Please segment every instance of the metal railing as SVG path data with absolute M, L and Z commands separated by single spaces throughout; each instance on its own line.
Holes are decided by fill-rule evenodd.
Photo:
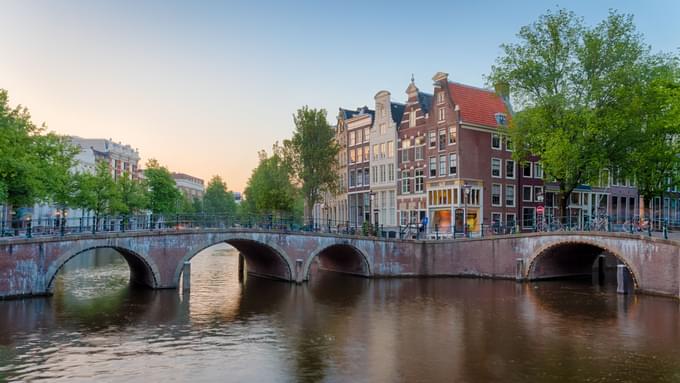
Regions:
M 477 223 L 475 227 L 456 225 L 440 225 L 436 223 L 427 225 L 415 221 L 392 227 L 364 222 L 339 221 L 330 219 L 311 219 L 305 222 L 295 217 L 279 214 L 237 215 L 217 214 L 176 214 L 85 217 L 68 218 L 62 217 L 40 218 L 35 219 L 27 218 L 10 221 L 0 219 L 0 238 L 24 238 L 74 235 L 86 233 L 105 233 L 171 230 L 246 228 L 284 232 L 310 232 L 406 239 L 458 239 L 517 234 L 533 232 L 589 231 L 639 233 L 650 235 L 654 232 L 661 233 L 666 239 L 671 229 L 679 226 L 667 220 L 654 221 L 637 217 L 633 219 L 618 223 L 606 216 L 576 219 L 575 217 L 548 217 L 538 222 L 532 219 L 520 222 L 494 223 Z

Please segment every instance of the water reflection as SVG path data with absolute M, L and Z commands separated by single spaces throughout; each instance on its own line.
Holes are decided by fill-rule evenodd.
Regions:
M 130 273 L 125 262 L 109 254 L 108 262 L 87 260 L 63 270 L 54 297 L 0 302 L 0 380 L 67 379 L 71 381 L 185 381 L 409 381 L 496 381 L 513 382 L 536 381 L 674 381 L 680 379 L 680 356 L 676 350 L 680 335 L 680 315 L 678 301 L 657 297 L 616 295 L 611 283 L 596 287 L 590 282 L 545 282 L 533 284 L 471 279 L 409 279 L 373 280 L 322 272 L 315 274 L 306 286 L 258 278 L 248 278 L 243 285 L 238 282 L 236 253 L 225 246 L 212 248 L 192 260 L 192 288 L 190 292 L 137 290 L 126 283 Z M 89 267 L 86 262 L 99 262 L 96 268 Z

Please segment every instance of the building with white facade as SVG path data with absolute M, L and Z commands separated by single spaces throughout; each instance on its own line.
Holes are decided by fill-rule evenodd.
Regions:
M 385 229 L 398 226 L 396 208 L 397 183 L 396 179 L 397 159 L 396 151 L 397 143 L 397 128 L 401 121 L 404 110 L 404 104 L 390 102 L 390 92 L 384 90 L 375 94 L 375 117 L 370 136 L 371 155 L 370 159 L 371 171 L 370 188 L 372 201 L 372 222 Z
M 186 196 L 190 199 L 198 198 L 199 200 L 203 197 L 205 190 L 204 184 L 204 180 L 187 174 L 174 172 L 173 171 L 172 176 L 176 183 L 177 188 Z
M 112 176 L 116 179 L 126 173 L 137 179 L 138 171 L 138 165 L 140 158 L 138 150 L 126 144 L 117 143 L 110 139 L 90 139 L 73 136 L 70 141 L 75 145 L 77 145 L 82 149 L 92 149 L 96 161 L 106 161 L 109 165 Z

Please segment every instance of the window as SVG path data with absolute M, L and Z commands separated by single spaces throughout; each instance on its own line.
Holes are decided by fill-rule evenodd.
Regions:
M 503 113 L 496 113 L 495 116 L 496 121 L 498 125 L 500 125 L 505 126 L 507 122 L 506 115 Z
M 351 170 L 349 173 L 349 187 L 354 187 L 356 184 L 356 175 L 354 170 Z
M 510 213 L 506 214 L 506 225 L 509 227 L 514 227 L 516 224 L 516 215 L 513 213 Z
M 502 188 L 501 184 L 492 184 L 491 196 L 491 200 L 492 206 L 501 206 L 501 192 Z
M 445 121 L 446 115 L 446 110 L 444 107 L 440 107 L 438 110 L 438 121 L 441 122 Z
M 429 139 L 429 147 L 431 148 L 435 148 L 436 146 L 436 132 L 432 131 L 428 133 Z
M 355 131 L 351 131 L 353 132 L 349 132 L 349 146 L 354 146 L 356 143 L 356 138 Z
M 409 114 L 409 127 L 415 127 L 416 125 L 416 114 L 415 110 L 411 110 L 411 111 Z
M 491 163 L 491 176 L 495 178 L 500 178 L 501 176 L 501 159 L 496 158 L 492 158 Z
M 394 164 L 388 164 L 388 181 L 394 181 L 394 174 L 395 176 L 394 168 Z
M 506 151 L 513 151 L 513 145 L 511 140 L 508 136 L 508 138 L 506 138 Z
M 531 178 L 532 176 L 532 165 L 529 161 L 528 163 L 524 164 L 523 169 L 523 177 L 527 178 Z
M 444 176 L 447 174 L 446 170 L 447 164 L 446 155 L 440 155 L 439 158 L 439 174 L 440 176 Z
M 369 173 L 369 168 L 365 168 L 364 171 L 364 185 L 369 185 L 369 178 L 370 180 Z
M 381 183 L 384 183 L 385 181 L 385 165 L 380 165 L 380 178 L 379 178 Z
M 445 149 L 447 144 L 446 131 L 445 129 L 440 129 L 439 132 L 439 150 L 443 150 Z
M 540 179 L 544 178 L 543 177 L 543 170 L 541 165 L 539 162 L 535 162 L 534 165 L 534 177 Z
M 416 169 L 415 172 L 415 193 L 422 193 L 424 189 L 424 173 L 423 169 Z
M 385 145 L 384 143 L 380 143 L 379 146 L 380 150 L 380 154 L 379 158 L 385 158 L 386 154 L 386 150 Z
M 410 183 L 411 181 L 410 176 L 410 172 L 408 171 L 402 171 L 401 177 L 402 187 L 402 194 L 409 194 L 410 192 Z
M 357 159 L 356 157 L 357 163 L 359 163 L 363 162 L 363 151 L 361 147 L 360 147 L 356 149 L 356 151 Z
M 424 144 L 423 146 L 419 146 L 415 147 L 415 160 L 418 161 L 422 161 L 424 158 Z
M 363 130 L 363 142 L 369 142 L 370 136 L 370 127 L 365 127 Z
M 436 177 L 437 173 L 436 164 L 436 158 L 434 157 L 430 157 L 429 163 L 430 177 Z
M 409 160 L 409 148 L 406 148 L 401 150 L 401 162 L 408 162 Z
M 457 126 L 453 125 L 449 127 L 449 144 L 455 144 L 456 142 L 456 127 Z
M 522 200 L 525 202 L 532 202 L 532 186 L 523 186 L 523 193 Z
M 384 135 L 386 132 L 386 123 L 381 123 L 379 126 L 379 131 L 380 135 Z
M 455 153 L 451 153 L 449 156 L 449 174 L 452 175 L 456 175 L 457 173 L 457 154 Z
M 536 202 L 543 202 L 544 198 L 543 193 L 543 187 L 539 186 L 535 186 L 534 189 L 534 197 Z
M 363 148 L 364 156 L 364 161 L 367 162 L 370 160 L 370 156 L 369 153 L 370 149 L 369 145 L 365 145 Z
M 510 179 L 514 179 L 515 177 L 515 162 L 512 160 L 506 160 L 506 178 Z
M 535 221 L 534 208 L 525 208 L 527 207 L 523 208 L 523 213 L 522 226 L 525 228 L 533 228 L 535 223 Z
M 515 207 L 515 186 L 513 185 L 506 185 L 505 188 L 505 196 L 506 200 L 505 203 L 507 207 Z
M 356 153 L 355 149 L 352 149 L 348 152 L 350 152 L 350 163 L 355 163 L 356 161 Z
M 358 144 L 362 143 L 362 130 L 360 129 L 358 129 L 355 131 L 356 135 L 356 139 L 355 143 Z
M 497 149 L 500 150 L 501 148 L 501 140 L 499 135 L 497 134 L 492 134 L 492 141 L 491 145 L 493 149 Z
M 363 185 L 363 170 L 359 169 L 356 174 L 356 186 L 358 187 Z
M 444 102 L 444 92 L 439 92 L 437 95 L 437 103 L 440 104 Z
M 493 213 L 491 214 L 492 222 L 493 224 L 500 225 L 502 222 L 502 217 L 501 213 Z
M 373 160 L 377 160 L 378 158 L 379 148 L 378 144 L 374 144 L 373 147 Z
M 392 158 L 394 155 L 394 142 L 392 141 L 387 141 L 387 158 Z
M 377 168 L 378 167 L 374 166 L 372 168 L 372 183 L 374 183 L 374 184 L 378 182 L 377 177 Z

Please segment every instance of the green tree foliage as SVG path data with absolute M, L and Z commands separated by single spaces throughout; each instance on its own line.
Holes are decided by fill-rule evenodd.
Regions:
M 166 214 L 178 212 L 179 205 L 182 195 L 178 188 L 168 169 L 162 166 L 154 159 L 150 159 L 147 163 L 144 171 L 145 179 L 145 186 L 147 193 L 147 208 L 155 214 Z
M 611 12 L 607 19 L 592 28 L 587 27 L 571 12 L 562 9 L 542 15 L 536 22 L 520 29 L 517 43 L 502 45 L 503 54 L 496 62 L 488 79 L 492 84 L 507 84 L 513 93 L 513 100 L 518 111 L 511 120 L 510 134 L 516 145 L 515 158 L 522 162 L 532 155 L 539 155 L 548 179 L 558 181 L 563 215 L 570 193 L 579 185 L 597 180 L 603 168 L 615 168 L 627 163 L 635 127 L 627 122 L 625 113 L 631 89 L 636 88 L 648 61 L 649 51 L 636 31 L 631 17 Z
M 640 193 L 648 203 L 654 197 L 660 195 L 670 187 L 680 185 L 680 66 L 677 57 L 658 55 L 651 58 L 646 72 L 641 73 L 640 87 L 631 90 L 624 118 L 631 127 L 631 140 L 634 144 L 627 153 L 629 160 L 621 170 L 633 175 Z
M 336 166 L 339 147 L 334 140 L 334 133 L 326 118 L 326 110 L 311 109 L 304 105 L 294 116 L 295 130 L 291 140 L 284 141 L 283 153 L 296 184 L 299 184 L 305 203 L 305 218 L 309 218 L 314 204 L 319 201 L 324 192 L 328 191 L 333 192 L 337 186 L 337 177 L 334 170 Z
M 203 204 L 204 212 L 211 214 L 227 214 L 232 216 L 236 214 L 236 205 L 233 194 L 232 192 L 228 191 L 226 183 L 222 180 L 220 176 L 216 175 L 212 177 L 207 186 L 203 198 Z
M 115 182 L 115 193 L 118 197 L 114 205 L 114 210 L 118 213 L 128 215 L 137 214 L 148 205 L 147 196 L 145 192 L 144 185 L 139 181 L 134 179 L 129 173 L 125 172 Z
M 278 145 L 274 145 L 273 154 L 269 157 L 265 151 L 259 152 L 259 164 L 253 171 L 244 192 L 246 198 L 244 204 L 250 208 L 253 213 L 272 213 L 277 212 L 281 214 L 291 215 L 294 211 L 296 199 L 299 194 L 298 191 L 292 183 L 290 176 L 291 170 L 287 163 L 283 157 L 283 148 Z
M 77 150 L 70 146 L 65 138 L 52 133 L 46 133 L 46 127 L 33 125 L 28 109 L 21 106 L 13 108 L 9 106 L 8 95 L 6 91 L 0 89 L 0 203 L 4 203 L 14 206 L 28 206 L 40 200 L 51 200 L 63 207 L 69 203 L 72 196 L 74 182 L 69 171 Z
M 85 173 L 77 175 L 77 192 L 74 199 L 76 206 L 88 210 L 92 211 L 95 217 L 100 217 L 107 214 L 112 214 L 120 204 L 115 181 L 113 180 L 108 163 L 101 161 L 96 164 L 96 169 L 94 174 Z

